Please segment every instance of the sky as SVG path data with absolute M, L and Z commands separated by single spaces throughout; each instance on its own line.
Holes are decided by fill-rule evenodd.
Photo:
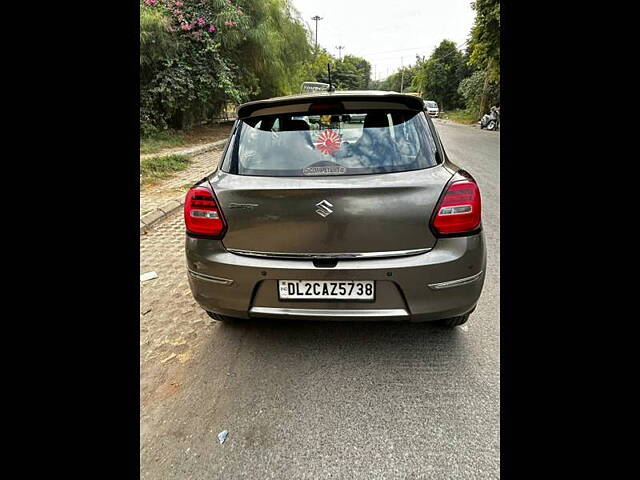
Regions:
M 318 44 L 335 56 L 350 54 L 366 58 L 372 64 L 372 78 L 383 79 L 396 71 L 402 65 L 414 64 L 416 54 L 429 57 L 437 45 L 444 39 L 452 40 L 464 49 L 476 14 L 471 7 L 471 0 L 290 0 L 315 36 L 315 21 L 310 19 L 317 14 L 323 19 L 318 22 Z M 344 46 L 341 52 L 335 47 Z

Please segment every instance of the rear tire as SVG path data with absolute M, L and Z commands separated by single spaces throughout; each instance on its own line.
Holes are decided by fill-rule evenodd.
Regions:
M 241 319 L 224 315 L 223 315 L 208 311 L 205 312 L 214 320 L 226 323 L 236 323 L 240 321 Z
M 467 322 L 470 316 L 471 312 L 458 316 L 441 320 L 440 323 L 444 326 L 450 328 L 454 328 L 454 327 L 462 325 Z
M 496 123 L 494 121 L 490 121 L 487 127 L 488 130 L 492 131 L 496 129 Z

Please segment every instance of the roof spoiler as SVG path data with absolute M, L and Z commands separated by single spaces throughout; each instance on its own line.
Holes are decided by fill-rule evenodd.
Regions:
M 261 100 L 250 102 L 243 104 L 238 107 L 237 116 L 239 119 L 250 117 L 255 111 L 267 108 L 275 108 L 299 104 L 308 105 L 316 102 L 326 104 L 334 102 L 337 103 L 359 101 L 392 102 L 401 104 L 411 110 L 421 111 L 424 107 L 424 101 L 420 98 L 398 93 L 393 93 L 377 95 L 342 94 L 338 92 L 332 94 L 312 95 L 293 97 L 283 97 L 265 100 Z

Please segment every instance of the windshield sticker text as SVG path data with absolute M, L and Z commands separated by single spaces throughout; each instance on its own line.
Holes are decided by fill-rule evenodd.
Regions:
M 329 166 L 323 166 L 307 167 L 303 169 L 303 175 L 338 175 L 346 173 L 347 170 L 346 167 L 335 165 Z

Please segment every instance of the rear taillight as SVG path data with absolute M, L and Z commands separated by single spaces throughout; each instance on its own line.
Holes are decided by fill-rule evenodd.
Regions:
M 226 224 L 221 210 L 214 196 L 210 190 L 204 187 L 198 186 L 190 189 L 187 193 L 184 205 L 184 213 L 185 225 L 188 233 L 206 236 L 213 238 L 222 238 L 226 230 Z
M 481 221 L 481 202 L 479 189 L 476 183 L 473 179 L 466 179 L 451 183 L 448 187 L 437 207 L 435 215 L 432 221 L 432 227 L 438 235 L 451 235 L 469 233 L 479 229 Z

